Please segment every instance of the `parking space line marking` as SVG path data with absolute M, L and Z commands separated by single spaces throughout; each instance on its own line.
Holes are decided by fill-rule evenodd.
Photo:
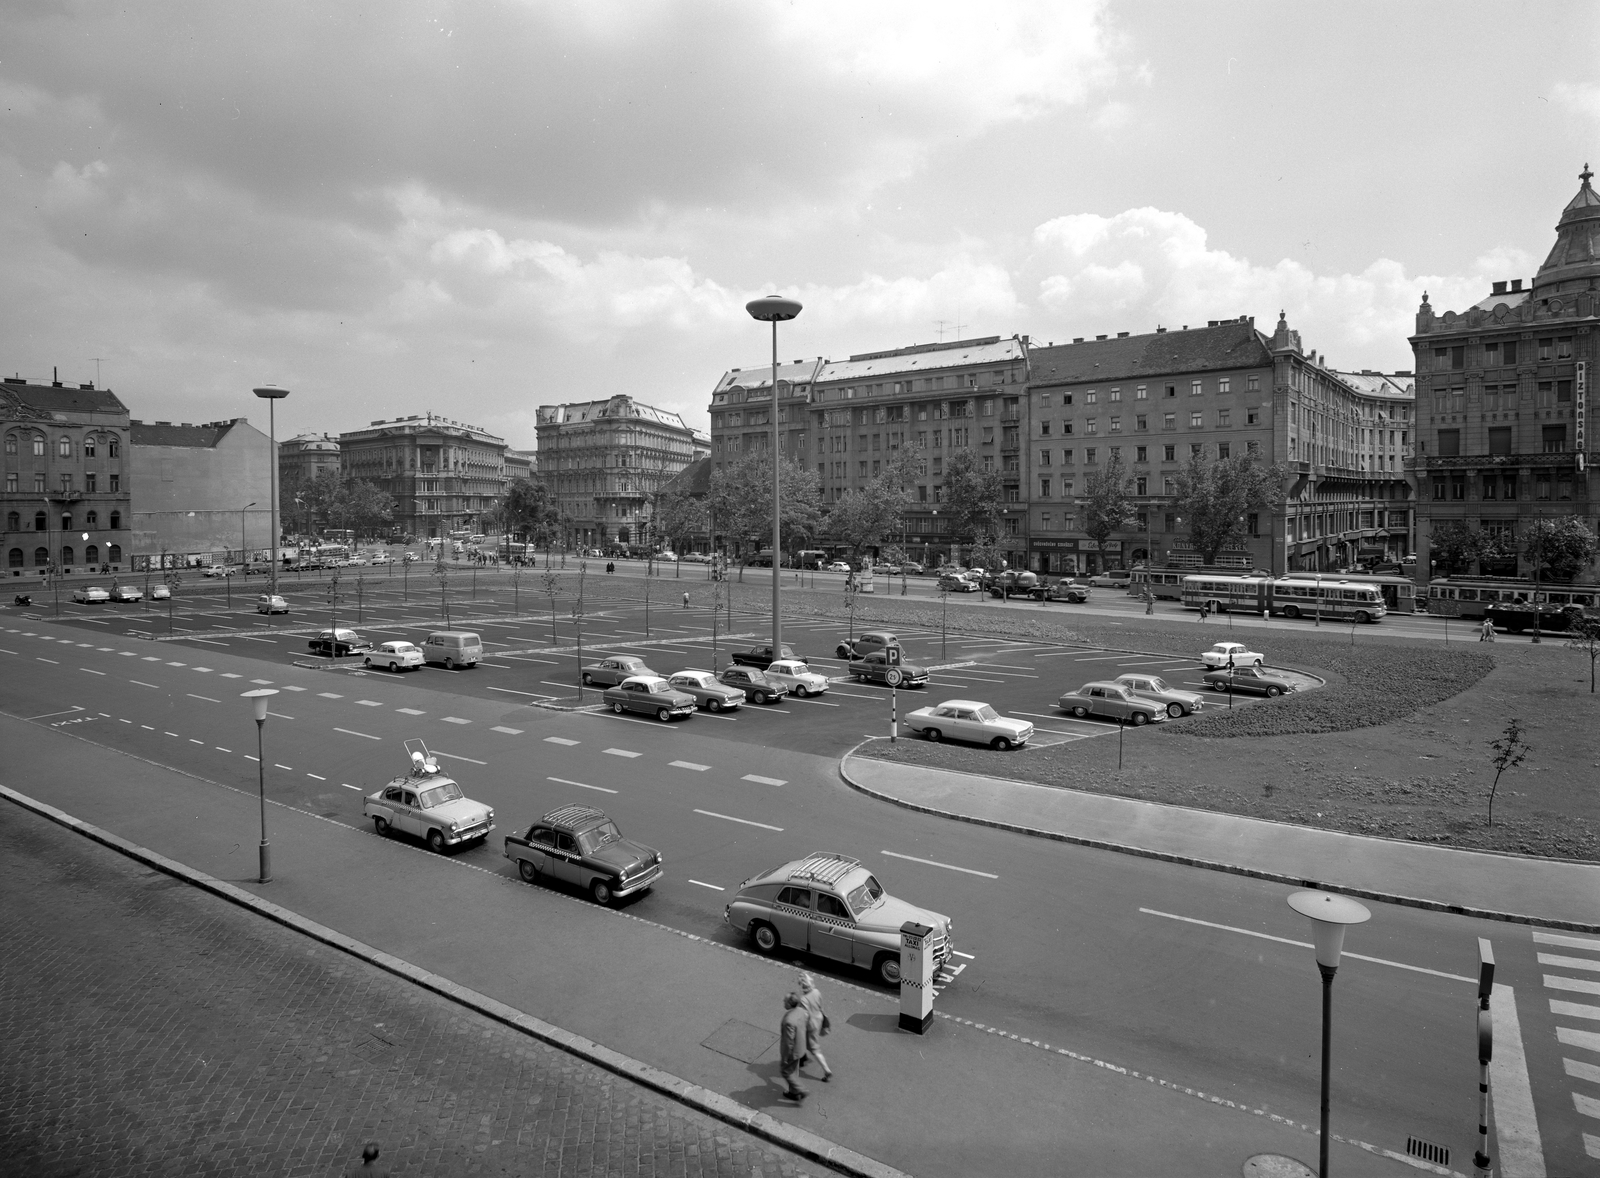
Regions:
M 149 684 L 142 681 L 132 680 L 130 678 L 129 682 L 139 685 L 159 690 L 158 685 Z
M 351 789 L 360 792 L 361 788 L 362 787 L 349 785 L 348 783 L 340 783 L 342 787 Z
M 189 742 L 192 743 L 203 745 L 203 740 L 193 738 L 189 738 Z
M 726 891 L 724 887 L 692 879 L 687 881 L 695 885 L 719 891 Z
M 605 792 L 611 794 L 618 794 L 617 790 L 556 777 L 548 777 L 547 780 L 562 784 L 566 784 L 600 792 Z
M 351 730 L 335 727 L 334 731 L 350 735 L 353 735 L 376 741 L 380 741 L 384 738 Z
M 960 951 L 951 950 L 953 955 L 965 958 L 969 960 L 976 960 L 974 955 L 965 953 Z
M 427 714 L 423 711 L 410 708 L 398 708 L 396 711 L 403 714 L 418 716 Z
M 199 699 L 209 702 L 219 703 L 222 701 L 207 697 L 191 693 L 188 693 L 188 697 Z
M 274 763 L 274 767 L 277 768 L 293 772 L 292 767 L 280 764 Z
M 513 735 L 519 735 L 523 733 L 523 730 L 502 726 L 495 726 L 490 729 L 493 731 Z
M 784 828 L 750 820 L 743 819 L 719 813 L 695 808 L 694 812 L 700 814 L 776 832 L 782 832 Z
M 357 700 L 356 703 L 361 706 L 377 707 L 383 705 L 380 701 L 364 700 Z
M 472 720 L 449 716 L 441 718 L 442 722 L 450 723 L 460 725 L 472 724 Z
M 283 714 L 272 712 L 269 710 L 268 715 L 277 718 L 287 720 L 294 720 L 295 717 Z
M 60 665 L 57 660 L 56 660 L 35 656 L 37 661 L 41 661 L 53 664 L 54 665 Z
M 786 780 L 773 778 L 752 774 L 746 774 L 740 780 L 749 781 L 755 783 L 776 786 L 781 786 L 787 784 Z
M 522 695 L 532 698 L 545 699 L 553 698 L 547 693 L 535 693 L 490 686 L 486 689 L 498 692 Z
M 883 849 L 880 853 L 892 857 L 959 872 L 991 879 L 999 879 L 998 875 L 986 872 L 894 852 Z
M 580 741 L 554 736 L 548 736 L 543 739 L 548 743 L 552 743 L 564 746 L 574 746 L 580 744 Z
M 313 773 L 307 772 L 307 776 L 319 781 L 324 781 L 328 780 L 325 777 L 321 777 Z
M 449 759 L 467 762 L 482 766 L 487 766 L 487 762 L 463 756 L 450 754 L 436 750 L 432 750 L 435 755 Z
M 107 673 L 86 668 L 79 668 L 80 670 L 89 673 L 98 675 L 103 677 Z
M 637 758 L 643 754 L 637 752 L 616 748 L 608 748 L 603 750 L 605 754 L 618 756 L 626 758 Z
M 711 766 L 680 760 L 676 760 L 669 763 L 671 767 L 675 767 L 697 771 L 708 771 Z

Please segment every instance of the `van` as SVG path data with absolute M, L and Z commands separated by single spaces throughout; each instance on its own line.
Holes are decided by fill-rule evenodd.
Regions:
M 433 631 L 420 643 L 426 663 L 441 664 L 448 669 L 473 666 L 482 659 L 482 644 L 480 635 L 474 631 Z

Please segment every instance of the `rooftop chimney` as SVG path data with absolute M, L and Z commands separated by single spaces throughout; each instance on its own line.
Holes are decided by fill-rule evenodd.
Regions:
M 1105 340 L 1108 338 L 1106 334 L 1101 334 L 1096 336 L 1096 340 Z
M 1516 293 L 1522 291 L 1522 284 L 1523 280 L 1519 279 L 1511 280 L 1510 289 L 1512 293 Z
M 1126 331 L 1117 333 L 1117 338 L 1126 338 L 1130 335 Z
M 1507 281 L 1497 281 L 1493 283 L 1492 295 L 1504 295 L 1507 291 Z

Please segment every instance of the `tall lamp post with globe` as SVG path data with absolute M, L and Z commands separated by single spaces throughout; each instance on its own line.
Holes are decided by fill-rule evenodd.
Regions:
M 265 815 L 263 730 L 267 718 L 269 699 L 280 692 L 272 688 L 262 688 L 242 693 L 242 697 L 251 701 L 258 730 L 258 776 L 260 808 L 261 837 L 259 847 L 259 882 L 266 883 L 272 881 L 271 858 L 271 848 L 266 836 Z
M 277 482 L 278 474 L 278 459 L 275 437 L 275 401 L 289 396 L 289 390 L 274 386 L 254 387 L 254 395 L 269 401 L 269 417 L 270 461 L 269 476 L 272 562 L 269 593 L 276 595 L 278 586 L 280 528 L 278 514 L 279 510 Z
M 749 301 L 745 307 L 753 319 L 772 323 L 771 452 L 773 486 L 772 551 L 772 654 L 776 659 L 782 651 L 780 551 L 781 481 L 777 333 L 777 324 L 797 317 L 803 308 L 800 302 L 776 294 Z

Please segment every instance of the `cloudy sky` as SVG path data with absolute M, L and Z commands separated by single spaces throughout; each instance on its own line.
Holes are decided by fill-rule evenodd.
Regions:
M 1164 3 L 579 0 L 575 2 L 39 3 L 0 6 L 0 369 L 39 379 L 103 380 L 143 419 L 197 421 L 260 413 L 253 384 L 287 385 L 279 436 L 431 410 L 487 427 L 515 446 L 532 447 L 535 405 L 626 392 L 705 425 L 709 390 L 727 368 L 762 363 L 768 340 L 742 304 L 773 290 L 800 297 L 806 311 L 780 334 L 784 357 L 831 356 L 962 336 L 1025 333 L 1042 342 L 1251 314 L 1268 330 L 1279 309 L 1338 367 L 1410 368 L 1405 336 L 1423 289 L 1444 310 L 1481 298 L 1493 279 L 1532 276 L 1586 159 L 1600 163 L 1600 4 Z

